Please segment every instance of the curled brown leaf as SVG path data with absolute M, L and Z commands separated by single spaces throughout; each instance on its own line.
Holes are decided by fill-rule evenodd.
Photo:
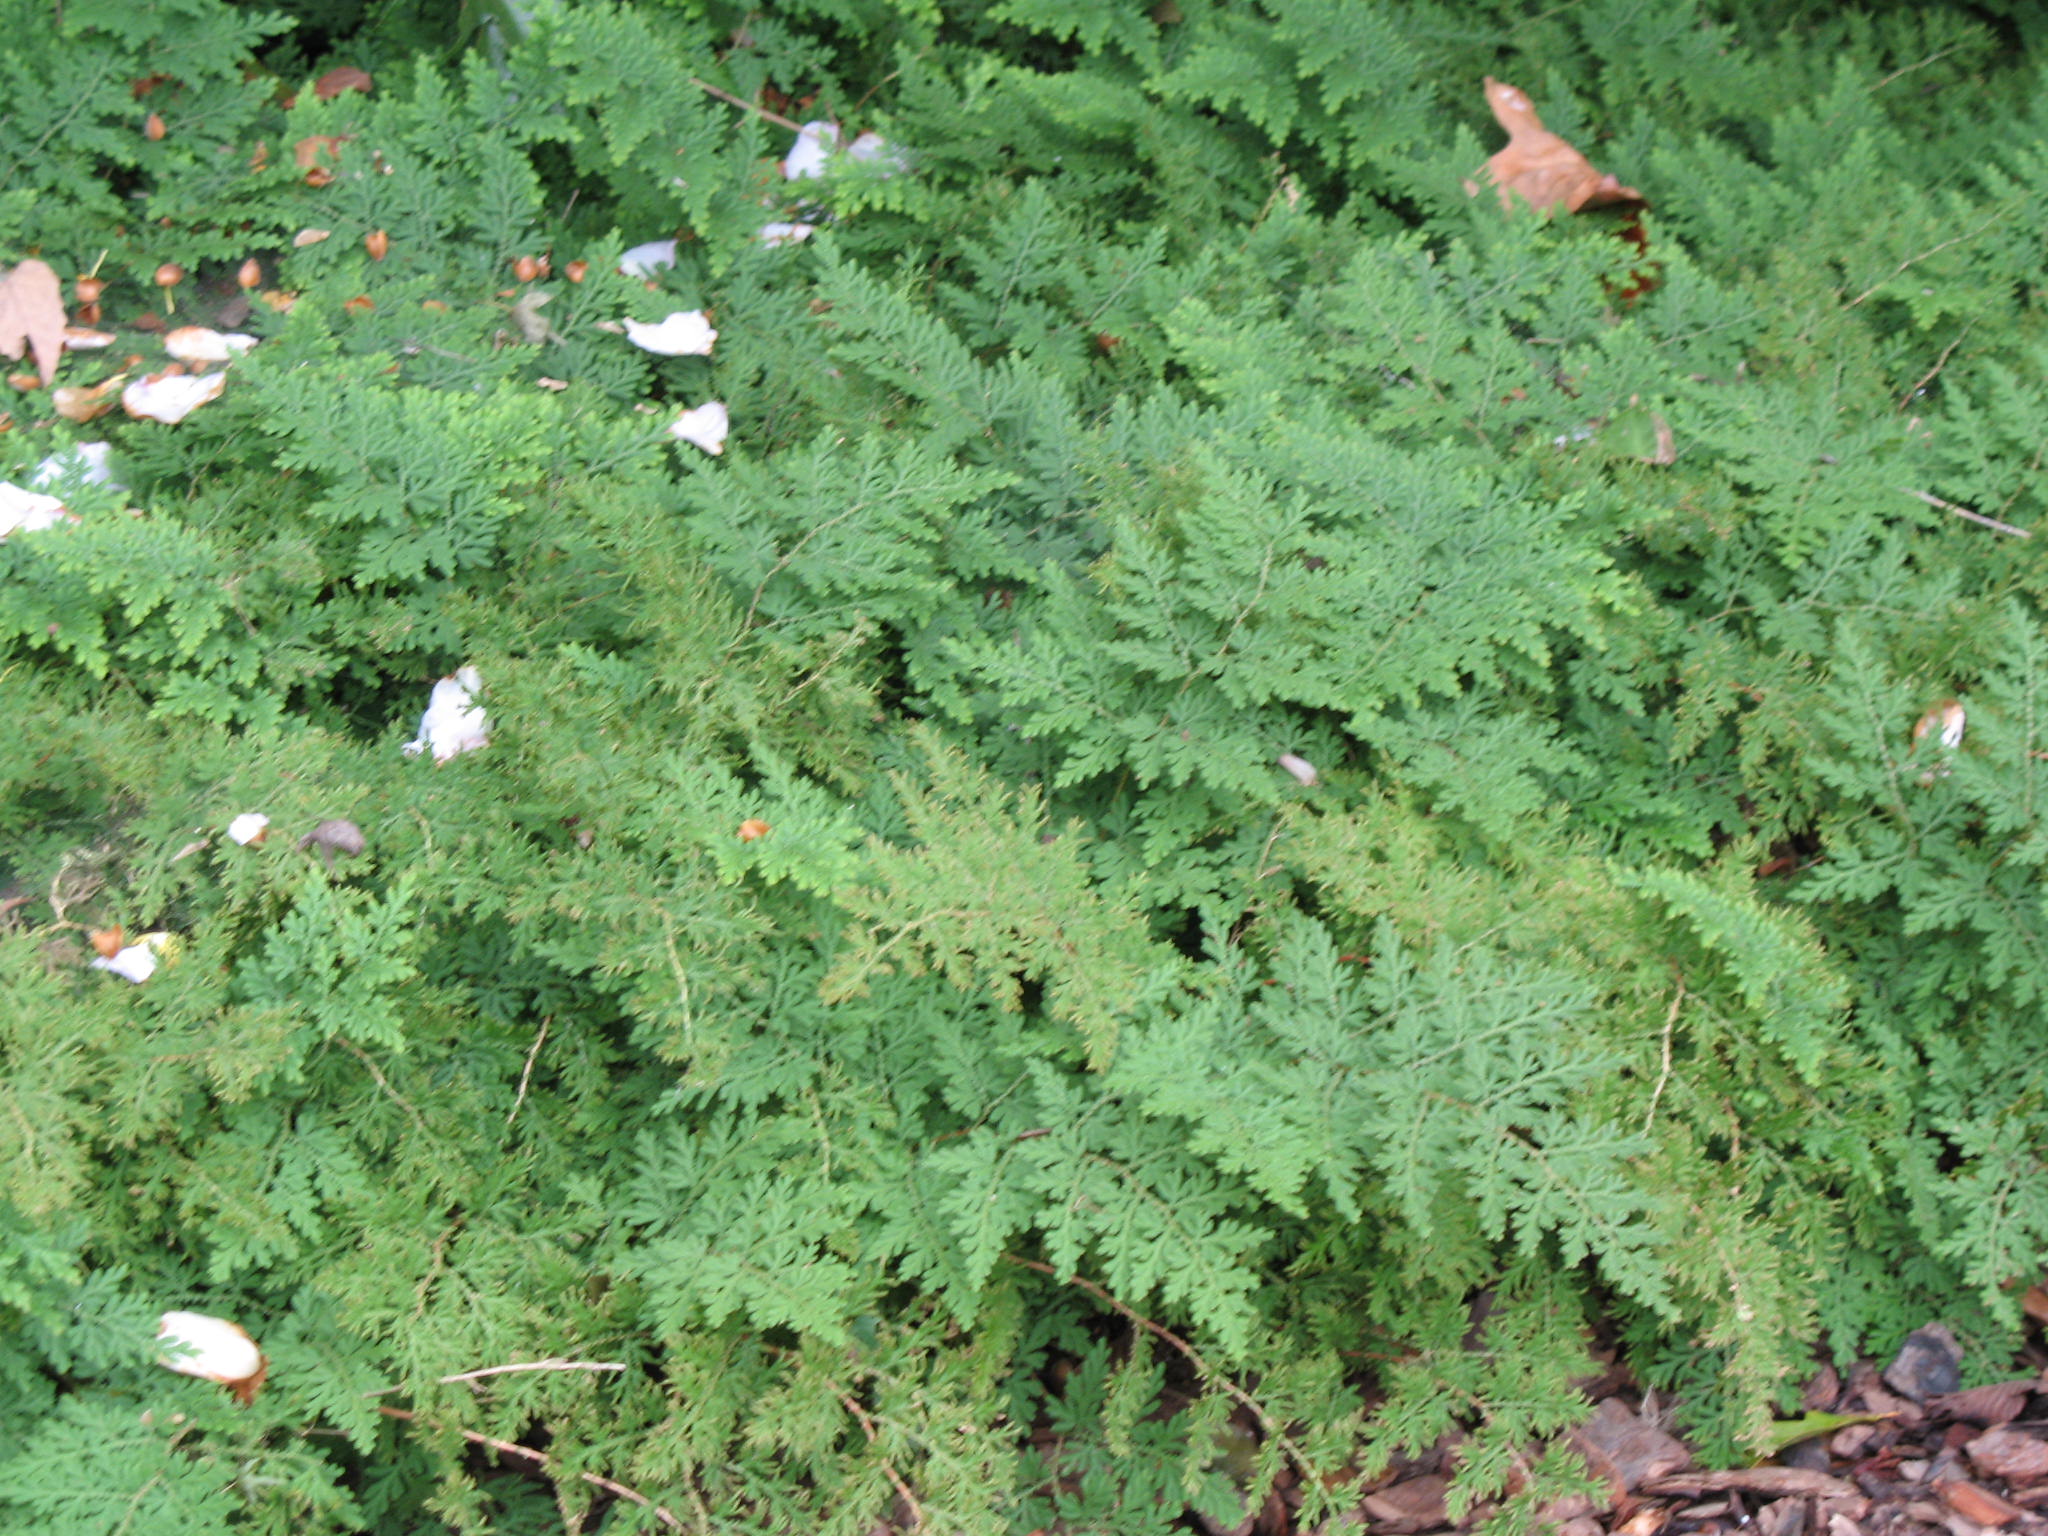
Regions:
M 1635 188 L 1623 185 L 1614 175 L 1597 171 L 1581 152 L 1544 126 L 1528 97 L 1513 86 L 1486 76 L 1484 84 L 1489 106 L 1510 142 L 1487 160 L 1487 174 L 1499 189 L 1503 206 L 1511 208 L 1516 195 L 1537 211 L 1561 205 L 1569 212 L 1610 204 L 1641 204 L 1645 201 Z

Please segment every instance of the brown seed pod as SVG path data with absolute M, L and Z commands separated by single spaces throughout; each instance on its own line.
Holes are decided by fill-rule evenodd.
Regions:
M 588 262 L 578 259 L 568 262 L 564 269 L 565 275 L 571 283 L 581 283 L 585 278 L 588 268 Z
M 105 285 L 104 280 L 92 275 L 81 275 L 74 281 L 74 290 L 77 300 L 83 304 L 96 303 L 102 295 Z
M 365 248 L 373 260 L 381 262 L 386 257 L 390 245 L 388 233 L 382 228 L 371 231 L 364 239 Z
M 123 947 L 124 933 L 120 925 L 111 928 L 92 930 L 88 936 L 95 951 L 104 958 L 111 958 Z
M 174 287 L 184 279 L 185 273 L 183 268 L 176 263 L 165 262 L 156 269 L 154 280 L 158 286 L 167 288 Z
M 520 255 L 513 264 L 515 275 L 520 282 L 529 283 L 535 280 L 540 274 L 540 266 L 537 260 L 529 255 Z
M 262 282 L 262 273 L 260 263 L 252 257 L 245 260 L 237 270 L 237 285 L 245 290 L 256 288 Z
M 143 131 L 145 138 L 151 141 L 161 141 L 167 134 L 166 124 L 160 114 L 152 112 L 147 115 Z

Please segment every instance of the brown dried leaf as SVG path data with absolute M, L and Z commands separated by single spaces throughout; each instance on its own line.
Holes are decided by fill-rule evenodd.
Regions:
M 1545 128 L 1528 97 L 1512 86 L 1487 76 L 1484 90 L 1491 109 L 1510 142 L 1486 161 L 1489 177 L 1499 188 L 1503 206 L 1512 209 L 1512 195 L 1518 195 L 1537 212 L 1561 204 L 1569 213 L 1595 206 L 1645 202 L 1639 192 L 1596 170 L 1581 152 Z
M 120 392 L 127 381 L 126 373 L 116 375 L 96 386 L 88 387 L 59 387 L 52 392 L 55 409 L 61 417 L 78 423 L 89 422 L 111 410 L 118 401 Z
M 356 66 L 339 66 L 322 75 L 314 84 L 313 91 L 318 100 L 327 101 L 349 91 L 370 92 L 373 88 L 373 76 Z
M 1931 1398 L 1928 1406 L 1955 1419 L 1987 1426 L 2001 1425 L 2019 1416 L 2029 1395 L 2037 1389 L 2036 1379 L 2031 1377 L 1992 1383 Z
M 62 348 L 66 317 L 60 283 L 53 269 L 40 260 L 28 259 L 18 264 L 5 278 L 0 278 L 0 354 L 17 361 L 23 357 L 25 348 L 33 354 L 42 385 L 46 388 L 53 379 Z
M 327 158 L 338 161 L 342 144 L 352 141 L 353 135 L 311 135 L 296 142 L 294 149 L 294 161 L 299 170 L 308 171 L 319 167 L 320 158 L 324 154 Z
M 1599 1404 L 1592 1418 L 1573 1432 L 1572 1440 L 1583 1450 L 1595 1451 L 1611 1468 L 1623 1491 L 1634 1491 L 1648 1480 L 1677 1472 L 1691 1464 L 1692 1456 L 1685 1446 L 1653 1424 L 1641 1418 L 1618 1398 L 1609 1397 Z

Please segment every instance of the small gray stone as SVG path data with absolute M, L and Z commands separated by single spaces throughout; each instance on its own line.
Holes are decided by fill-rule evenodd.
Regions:
M 1917 1403 L 1923 1402 L 1929 1397 L 1957 1391 L 1960 1386 L 1961 1345 L 1944 1325 L 1933 1324 L 1910 1333 L 1898 1354 L 1883 1373 L 1883 1382 L 1893 1390 Z

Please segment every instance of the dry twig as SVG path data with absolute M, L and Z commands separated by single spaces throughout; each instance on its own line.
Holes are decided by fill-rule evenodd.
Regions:
M 1898 487 L 1899 492 L 1913 497 L 1929 505 L 1990 528 L 1997 532 L 2020 538 L 2031 538 L 2031 531 L 2002 521 L 1919 490 L 1906 487 Z
M 1304 1479 L 1315 1484 L 1321 1477 L 1299 1444 L 1270 1416 L 1258 1400 L 1207 1361 L 1191 1344 L 1160 1324 L 1136 1311 L 1102 1286 L 1077 1275 L 1063 1277 L 1051 1265 L 1012 1254 L 1003 1255 L 1006 1261 L 1083 1289 L 1129 1321 L 1173 1347 L 1191 1363 L 1204 1381 L 1213 1382 L 1253 1414 L 1266 1434 L 1278 1442 Z

